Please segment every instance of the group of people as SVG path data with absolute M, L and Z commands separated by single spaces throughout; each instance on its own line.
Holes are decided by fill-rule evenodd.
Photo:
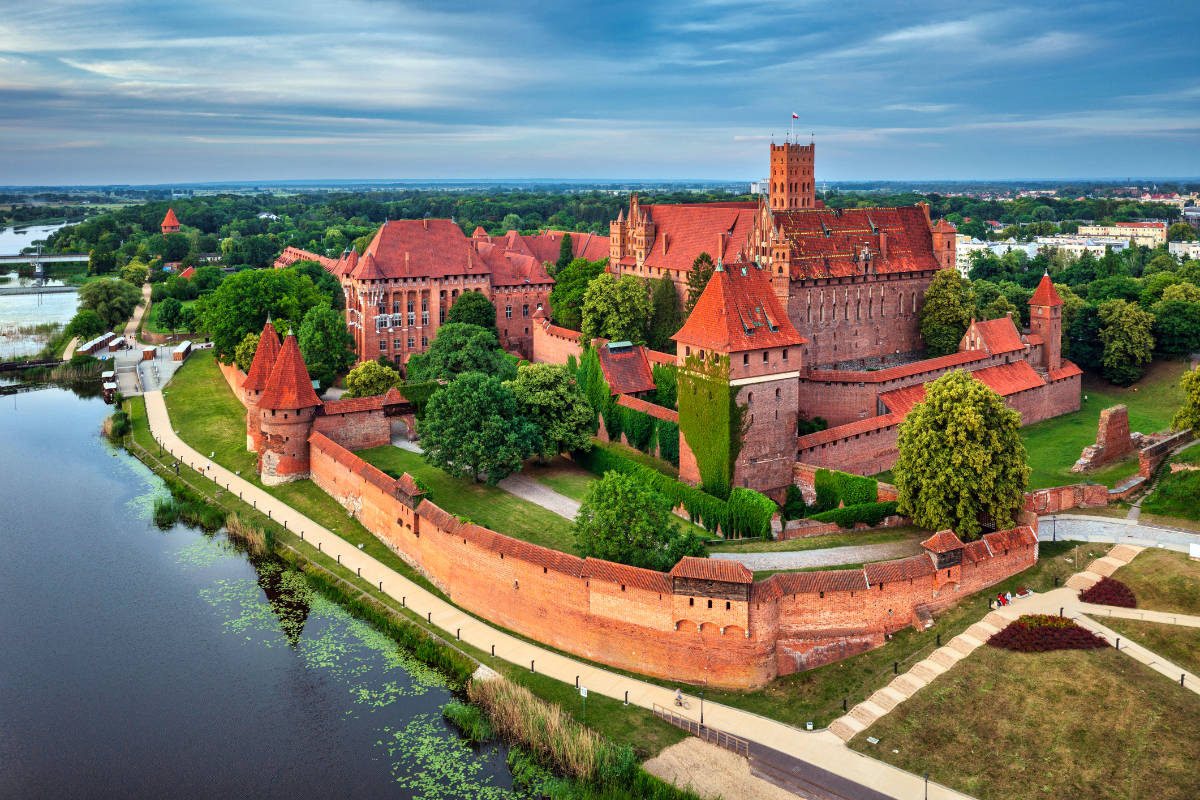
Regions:
M 1011 592 L 999 592 L 997 595 L 993 605 L 993 601 L 989 600 L 989 607 L 996 608 L 1009 605 L 1013 599 Z

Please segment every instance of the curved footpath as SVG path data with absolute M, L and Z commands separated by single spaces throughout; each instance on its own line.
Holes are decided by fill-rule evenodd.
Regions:
M 1200 533 L 1181 529 L 1150 525 L 1126 518 L 1063 514 L 1041 516 L 1039 527 L 1039 541 L 1066 540 L 1100 543 L 1123 544 L 1140 547 L 1157 547 L 1187 553 L 1191 544 L 1200 544 Z
M 149 425 L 154 438 L 173 456 L 271 516 L 345 566 L 370 581 L 417 613 L 424 613 L 435 626 L 485 651 L 494 646 L 497 657 L 516 664 L 532 663 L 537 671 L 571 685 L 576 679 L 590 691 L 623 700 L 648 709 L 655 704 L 671 708 L 674 691 L 611 672 L 538 647 L 497 630 L 435 596 L 254 485 L 209 460 L 183 442 L 173 431 L 161 391 L 149 391 L 144 395 Z M 752 713 L 711 702 L 705 702 L 705 724 L 810 763 L 837 776 L 890 797 L 907 798 L 923 797 L 925 781 L 920 777 L 851 750 L 829 730 L 809 732 Z M 931 782 L 928 797 L 932 800 L 953 800 L 970 797 Z M 698 701 L 691 700 L 693 711 Z

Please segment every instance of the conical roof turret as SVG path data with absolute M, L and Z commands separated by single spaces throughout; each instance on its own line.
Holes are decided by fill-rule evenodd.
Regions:
M 311 380 L 294 334 L 289 332 L 284 341 L 271 373 L 268 386 L 259 403 L 260 407 L 272 410 L 298 410 L 323 405 L 313 389 Z
M 273 325 L 268 317 L 260 336 L 252 363 L 242 387 L 246 391 L 261 391 L 267 388 L 270 376 L 280 351 L 280 341 Z
M 1054 287 L 1052 282 L 1047 272 L 1045 272 L 1035 292 L 1031 298 L 1028 304 L 1032 306 L 1061 306 L 1064 304 Z

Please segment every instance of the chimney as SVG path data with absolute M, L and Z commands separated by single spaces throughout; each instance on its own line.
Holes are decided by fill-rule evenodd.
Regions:
M 664 255 L 667 253 L 668 245 L 668 234 L 664 232 L 662 235 L 662 252 Z
M 423 218 L 423 226 L 424 230 L 428 231 L 428 218 L 426 217 L 427 218 Z
M 879 251 L 882 258 L 887 259 L 888 255 L 888 238 L 886 230 L 880 230 L 878 235 L 879 241 Z
M 728 234 L 724 233 L 718 233 L 718 243 L 716 256 L 718 261 L 722 260 L 724 256 L 726 238 Z

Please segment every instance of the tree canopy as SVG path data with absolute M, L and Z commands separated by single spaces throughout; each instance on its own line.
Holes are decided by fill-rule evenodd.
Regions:
M 354 361 L 354 355 L 350 348 L 354 342 L 348 331 L 343 313 L 321 305 L 308 309 L 300 326 L 298 343 L 311 377 L 319 382 L 322 391 L 332 385 L 339 374 L 343 373 Z
M 1183 403 L 1173 419 L 1172 426 L 1175 430 L 1183 430 L 1189 428 L 1200 432 L 1200 366 L 1186 372 L 1182 377 L 1180 385 L 1184 395 Z
M 159 325 L 166 328 L 173 333 L 177 327 L 182 309 L 182 303 L 178 300 L 172 297 L 167 297 L 155 307 L 154 312 Z
M 426 462 L 453 475 L 472 478 L 477 483 L 483 474 L 491 486 L 521 468 L 523 460 L 535 452 L 538 442 L 538 429 L 519 414 L 516 398 L 498 377 L 468 371 L 431 396 L 423 419 L 418 420 L 418 429 Z
M 143 296 L 138 288 L 123 280 L 117 279 L 98 279 L 85 284 L 79 291 L 80 308 L 95 311 L 99 316 L 106 330 L 117 330 L 121 324 L 129 318 Z
M 1104 346 L 1101 362 L 1104 374 L 1111 382 L 1120 385 L 1130 385 L 1143 375 L 1151 360 L 1154 343 L 1152 332 L 1154 317 L 1138 306 L 1124 300 L 1114 299 L 1103 303 L 1098 307 L 1099 337 Z
M 349 398 L 367 397 L 385 394 L 390 389 L 398 385 L 400 381 L 400 376 L 399 372 L 376 361 L 368 361 L 359 365 L 349 372 L 344 381 L 347 390 L 343 396 Z
M 572 237 L 568 234 L 564 233 L 560 245 L 560 252 L 555 267 L 556 273 L 567 267 L 573 260 L 573 248 Z
M 217 353 L 227 364 L 232 358 L 236 347 L 248 333 L 261 331 L 269 314 L 274 320 L 285 320 L 298 327 L 307 312 L 327 299 L 314 285 L 308 277 L 291 270 L 273 270 L 245 270 L 229 276 L 210 294 L 200 297 L 195 304 L 196 314 L 200 325 L 213 341 Z
M 706 252 L 701 252 L 693 262 L 687 276 L 687 295 L 685 305 L 686 314 L 690 314 L 707 285 L 713 274 L 715 266 L 711 256 Z
M 261 337 L 259 333 L 248 333 L 235 349 L 234 356 L 234 362 L 238 368 L 243 372 L 249 372 L 255 354 Z
M 637 277 L 626 275 L 618 279 L 609 273 L 601 273 L 589 283 L 583 299 L 582 318 L 582 337 L 587 341 L 600 337 L 615 341 L 630 341 L 641 344 L 646 343 L 646 330 L 651 314 L 651 304 L 645 284 Z
M 968 282 L 961 278 L 956 270 L 948 269 L 937 272 L 924 296 L 924 302 L 919 312 L 920 331 L 925 343 L 927 354 L 931 357 L 947 355 L 956 351 L 970 323 L 973 304 Z
M 555 284 L 549 298 L 553 319 L 558 325 L 573 330 L 581 330 L 582 322 L 582 308 L 584 295 L 591 280 L 605 271 L 607 264 L 606 260 L 591 262 L 581 257 L 573 260 L 555 276 Z
M 518 369 L 516 378 L 506 384 L 516 400 L 519 413 L 535 425 L 539 433 L 538 454 L 544 459 L 563 452 L 589 449 L 592 430 L 593 411 L 574 379 L 564 366 L 551 364 L 522 364 Z
M 427 353 L 411 355 L 407 367 L 407 379 L 411 382 L 438 380 L 451 380 L 463 373 L 478 372 L 504 379 L 512 377 L 513 369 L 500 346 L 494 331 L 476 325 L 458 322 L 452 323 L 448 322 L 440 327 Z
M 664 571 L 668 570 L 683 556 L 706 556 L 702 540 L 693 533 L 682 534 L 675 521 L 668 501 L 630 476 L 611 471 L 592 483 L 576 517 L 574 528 L 579 555 Z
M 666 275 L 652 281 L 651 302 L 652 309 L 648 333 L 648 347 L 659 352 L 675 354 L 675 343 L 671 338 L 683 326 L 684 318 L 678 295 L 673 281 Z
M 1029 470 L 1020 436 L 1020 414 L 1004 405 L 1003 399 L 990 388 L 961 370 L 955 370 L 926 385 L 925 401 L 916 404 L 900 427 L 898 441 L 899 457 L 893 470 L 900 512 L 912 517 L 916 525 L 931 530 L 953 529 L 962 539 L 977 539 L 981 530 L 981 518 L 991 518 L 999 529 L 1014 526 L 1016 511 L 1021 507 Z
M 496 307 L 483 293 L 468 291 L 459 296 L 447 313 L 445 323 L 464 323 L 478 326 L 496 332 Z

